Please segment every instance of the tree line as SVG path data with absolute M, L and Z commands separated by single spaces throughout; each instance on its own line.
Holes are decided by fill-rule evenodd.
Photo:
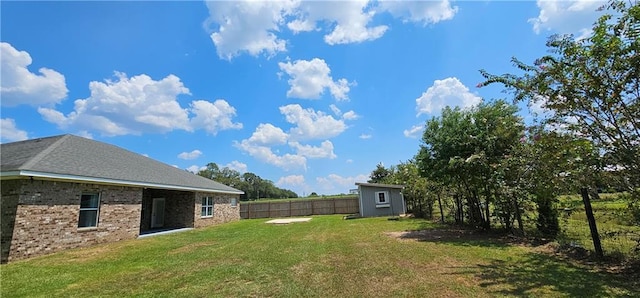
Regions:
M 273 182 L 267 179 L 264 179 L 254 173 L 248 172 L 242 174 L 238 171 L 227 167 L 221 168 L 215 163 L 211 163 L 207 164 L 206 168 L 199 171 L 197 175 L 210 179 L 243 191 L 245 193 L 239 197 L 241 201 L 256 200 L 262 198 L 283 198 L 298 198 L 297 194 L 291 190 L 276 187 Z

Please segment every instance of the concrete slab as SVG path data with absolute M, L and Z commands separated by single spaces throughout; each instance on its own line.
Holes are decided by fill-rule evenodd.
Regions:
M 138 239 L 143 238 L 157 236 L 186 231 L 193 230 L 193 228 L 179 228 L 177 229 L 172 229 L 156 231 L 149 231 L 144 234 L 139 235 L 138 238 Z
M 287 224 L 297 222 L 307 222 L 311 220 L 311 218 L 284 218 L 280 219 L 275 219 L 267 221 L 266 223 L 271 224 Z

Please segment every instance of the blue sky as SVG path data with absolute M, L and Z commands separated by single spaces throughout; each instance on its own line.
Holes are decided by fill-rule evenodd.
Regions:
M 510 98 L 497 87 L 475 88 L 482 79 L 479 68 L 495 73 L 514 72 L 509 59 L 514 56 L 528 63 L 547 53 L 545 43 L 551 33 L 572 33 L 578 38 L 588 35 L 602 1 L 418 1 L 242 2 L 1 2 L 1 119 L 1 142 L 7 142 L 70 133 L 113 144 L 192 172 L 212 162 L 244 172 L 252 172 L 300 195 L 346 193 L 357 182 L 364 182 L 377 164 L 391 165 L 412 158 L 419 148 L 422 125 L 447 105 L 466 107 L 488 99 Z M 529 109 L 523 106 L 522 117 L 530 120 Z

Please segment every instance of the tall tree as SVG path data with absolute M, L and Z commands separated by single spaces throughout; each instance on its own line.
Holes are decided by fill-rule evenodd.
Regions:
M 388 176 L 392 174 L 393 170 L 393 168 L 389 168 L 389 169 L 385 168 L 383 164 L 379 163 L 380 164 L 377 164 L 376 168 L 370 175 L 370 180 L 367 181 L 370 183 L 383 183 L 384 181 Z
M 498 100 L 478 105 L 472 109 L 448 108 L 443 109 L 441 116 L 433 118 L 427 122 L 420 151 L 417 156 L 417 162 L 422 174 L 426 177 L 435 182 L 455 188 L 456 222 L 462 222 L 464 213 L 471 224 L 486 229 L 490 228 L 492 215 L 490 206 L 494 201 L 499 182 L 496 170 L 500 164 L 510 153 L 523 131 L 524 127 L 520 118 L 516 115 L 517 108 L 502 101 Z
M 516 58 L 512 58 L 514 65 L 522 71 L 521 75 L 507 74 L 495 76 L 481 69 L 481 73 L 486 79 L 480 86 L 496 83 L 500 83 L 513 92 L 517 101 L 526 101 L 530 103 L 542 101 L 542 105 L 553 112 L 549 121 L 583 136 L 588 136 L 601 151 L 607 153 L 611 158 L 610 162 L 621 170 L 630 182 L 629 186 L 632 190 L 640 184 L 640 6 L 637 1 L 619 1 L 615 0 L 602 8 L 609 10 L 594 24 L 592 35 L 588 38 L 576 40 L 573 35 L 555 35 L 550 37 L 547 44 L 551 54 L 538 59 L 531 65 L 527 65 Z
M 479 87 L 495 83 L 501 84 L 514 93 L 516 101 L 525 101 L 531 104 L 542 100 L 542 105 L 552 112 L 547 122 L 572 132 L 577 136 L 586 137 L 595 145 L 599 152 L 607 157 L 606 161 L 621 177 L 627 188 L 632 194 L 629 205 L 638 222 L 640 222 L 640 147 L 640 4 L 636 1 L 612 0 L 600 9 L 608 11 L 595 23 L 590 37 L 579 40 L 570 35 L 555 35 L 549 38 L 547 46 L 552 54 L 537 59 L 532 65 L 525 64 L 516 58 L 511 59 L 515 66 L 524 73 L 518 75 L 512 74 L 494 75 L 482 70 L 480 71 L 486 80 Z

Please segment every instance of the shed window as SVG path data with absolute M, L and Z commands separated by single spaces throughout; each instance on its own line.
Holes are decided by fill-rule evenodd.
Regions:
M 375 194 L 376 204 L 379 205 L 389 204 L 389 193 L 386 191 L 378 191 L 380 192 L 375 192 Z
M 231 198 L 231 202 L 230 203 L 231 207 L 237 207 L 237 198 Z
M 81 196 L 79 217 L 78 224 L 78 228 L 97 227 L 98 222 L 99 210 L 100 199 L 98 193 L 83 193 Z
M 213 212 L 214 206 L 213 197 L 203 197 L 202 200 L 201 213 L 201 217 L 213 217 Z

